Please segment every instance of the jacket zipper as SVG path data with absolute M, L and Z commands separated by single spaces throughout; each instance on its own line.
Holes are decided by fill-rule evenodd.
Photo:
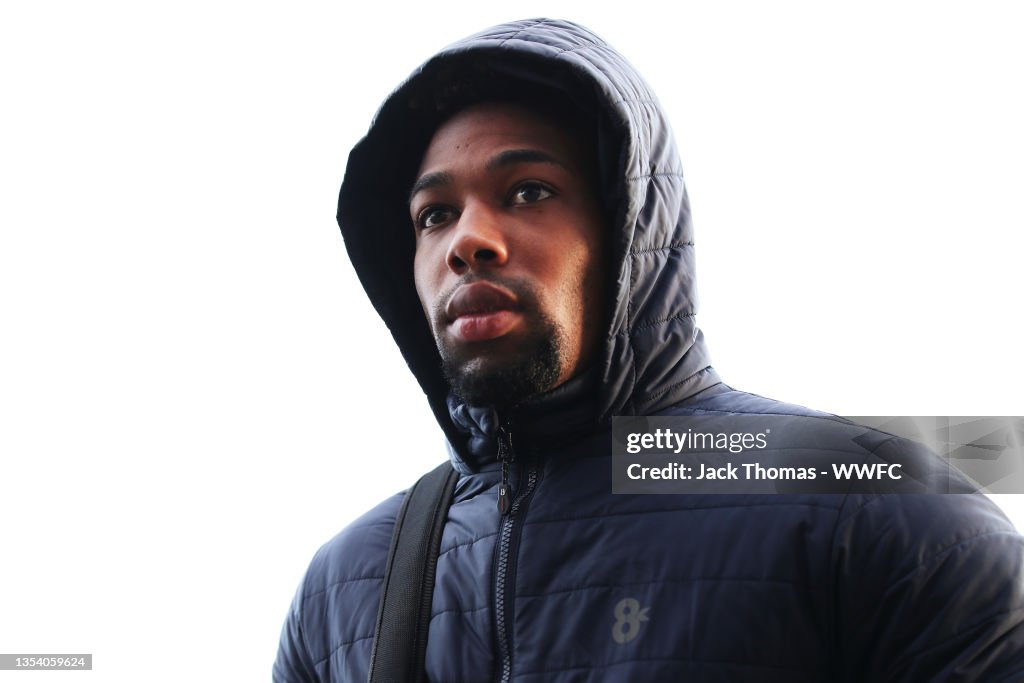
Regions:
M 515 456 L 511 441 L 510 425 L 508 421 L 503 421 L 499 428 L 497 457 L 501 466 L 501 482 L 499 486 L 497 504 L 499 512 L 503 517 L 509 512 L 511 501 L 510 474 L 511 463 L 514 462 Z
M 510 616 L 513 612 L 514 590 L 514 569 L 521 526 L 517 522 L 525 513 L 525 507 L 528 499 L 536 487 L 539 477 L 539 469 L 535 463 L 530 463 L 525 473 L 525 483 L 518 496 L 513 498 L 510 487 L 509 472 L 511 465 L 515 460 L 509 425 L 506 421 L 499 430 L 498 457 L 502 467 L 502 480 L 499 490 L 498 508 L 502 516 L 498 540 L 495 579 L 495 620 L 499 661 L 498 676 L 499 683 L 509 683 L 511 676 L 511 647 Z

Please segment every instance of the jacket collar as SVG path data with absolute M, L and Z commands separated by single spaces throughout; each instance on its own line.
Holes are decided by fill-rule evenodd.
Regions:
M 449 454 L 455 468 L 464 474 L 488 469 L 497 462 L 497 442 L 499 430 L 502 425 L 512 433 L 516 449 L 534 453 L 541 449 L 556 448 L 592 432 L 596 426 L 596 398 L 597 372 L 589 370 L 548 392 L 521 404 L 502 414 L 491 406 L 479 407 L 468 406 L 452 393 L 447 398 L 450 415 L 457 428 L 466 435 L 465 446 L 458 450 L 448 443 Z

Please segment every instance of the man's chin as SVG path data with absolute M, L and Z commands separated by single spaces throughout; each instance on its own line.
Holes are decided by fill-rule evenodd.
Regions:
M 453 392 L 469 405 L 478 406 L 510 407 L 550 389 L 556 384 L 560 375 L 561 363 L 561 354 L 556 344 L 547 338 L 534 345 L 529 354 L 522 352 L 476 354 L 463 359 L 457 354 L 445 355 L 443 362 L 444 373 Z

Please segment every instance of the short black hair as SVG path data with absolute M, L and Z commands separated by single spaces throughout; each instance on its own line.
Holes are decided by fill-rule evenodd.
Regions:
M 494 103 L 520 106 L 553 124 L 560 130 L 571 136 L 587 162 L 585 170 L 590 187 L 596 190 L 600 185 L 597 108 L 590 91 L 571 87 L 576 75 L 570 79 L 564 73 L 547 81 L 537 81 L 538 71 L 524 64 L 522 72 L 510 71 L 506 62 L 498 69 L 488 60 L 477 55 L 472 59 L 454 60 L 435 72 L 427 87 L 423 87 L 408 101 L 410 130 L 412 136 L 411 157 L 417 168 L 435 132 L 446 122 L 460 112 L 477 104 Z M 411 189 L 416 169 L 412 168 L 405 179 Z
M 428 93 L 429 101 L 421 100 L 413 105 L 422 107 L 422 112 L 433 124 L 434 129 L 460 111 L 473 105 L 495 101 L 521 105 L 546 118 L 575 130 L 591 129 L 596 133 L 595 117 L 593 108 L 584 106 L 576 95 L 565 88 L 523 79 L 495 70 L 486 62 L 465 60 L 451 64 L 436 75 L 435 81 L 436 87 Z

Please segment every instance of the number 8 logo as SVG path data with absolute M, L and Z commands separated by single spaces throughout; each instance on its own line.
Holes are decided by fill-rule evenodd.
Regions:
M 639 633 L 641 622 L 649 621 L 648 613 L 650 608 L 648 607 L 641 609 L 640 604 L 636 599 L 626 598 L 617 603 L 614 609 L 616 621 L 612 629 L 612 636 L 617 643 L 622 644 L 629 642 L 636 638 Z

